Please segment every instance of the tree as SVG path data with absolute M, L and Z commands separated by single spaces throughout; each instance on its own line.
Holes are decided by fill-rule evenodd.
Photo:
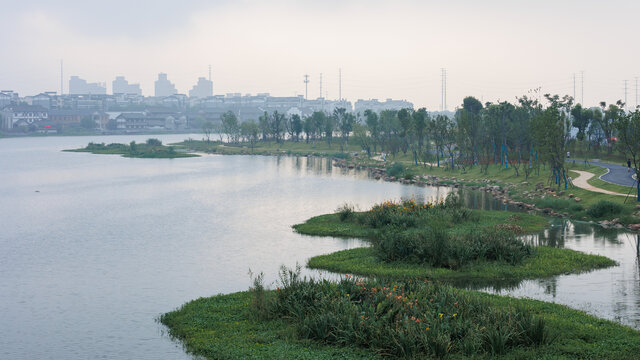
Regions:
M 258 124 L 253 120 L 241 123 L 240 128 L 241 135 L 249 142 L 252 153 L 256 143 L 259 137 L 260 130 Z
M 594 116 L 593 111 L 589 109 L 584 109 L 581 104 L 576 104 L 571 110 L 571 114 L 573 118 L 572 125 L 579 130 L 578 131 L 576 138 L 581 141 L 585 139 L 585 132 L 590 123 Z
M 613 132 L 615 128 L 615 122 L 622 118 L 624 115 L 624 103 L 620 100 L 618 100 L 615 105 L 611 103 L 607 109 L 606 102 L 601 102 L 600 105 L 603 111 L 603 116 L 595 120 L 598 121 L 606 139 L 608 147 L 608 152 L 610 155 L 612 151 L 613 139 Z
M 213 123 L 209 121 L 206 121 L 202 126 L 202 131 L 206 137 L 208 143 L 210 140 L 210 136 L 213 131 L 214 127 Z
M 309 116 L 310 117 L 305 117 L 303 124 L 303 130 L 305 134 L 306 139 L 306 143 L 309 143 L 309 140 L 312 135 L 313 137 L 314 131 L 314 123 L 313 118 Z
M 282 142 L 285 129 L 285 114 L 274 111 L 270 117 L 271 132 L 273 135 L 277 143 L 281 143 Z
M 481 116 L 480 113 L 483 109 L 482 103 L 474 97 L 469 96 L 463 99 L 463 107 L 456 112 L 456 120 L 459 133 L 458 143 L 461 150 L 468 154 L 471 165 L 478 164 L 478 147 Z
M 345 108 L 336 108 L 333 114 L 333 118 L 338 126 L 342 136 L 344 146 L 348 145 L 348 140 L 349 134 L 353 129 L 355 121 L 355 117 L 352 113 L 347 113 Z
M 633 112 L 622 116 L 615 124 L 615 126 L 618 131 L 619 140 L 618 145 L 620 150 L 627 158 L 631 160 L 636 174 L 636 179 L 640 179 L 640 110 L 637 109 Z M 637 201 L 640 201 L 640 182 L 636 181 Z
M 572 99 L 566 96 L 561 100 L 557 95 L 550 97 L 547 93 L 545 96 L 550 103 L 550 106 L 534 118 L 531 123 L 533 136 L 544 160 L 549 164 L 552 169 L 552 178 L 559 188 L 563 180 L 567 188 L 567 181 L 566 170 L 564 167 L 567 141 L 569 138 L 571 126 L 570 118 L 568 115 L 571 107 Z
M 82 118 L 80 123 L 83 128 L 88 129 L 95 129 L 96 127 L 96 123 L 91 116 L 86 116 Z
M 240 131 L 238 120 L 235 114 L 231 111 L 227 111 L 221 115 L 221 119 L 222 131 L 227 137 L 227 141 L 230 142 L 232 141 L 237 142 Z
M 361 148 L 367 152 L 367 156 L 371 158 L 371 139 L 367 133 L 367 126 L 355 122 L 354 127 L 354 136 L 360 144 Z
M 380 133 L 378 117 L 377 113 L 371 110 L 367 109 L 364 113 L 366 125 L 368 130 L 371 135 L 373 142 L 374 149 L 374 153 L 378 152 L 377 151 L 377 146 L 380 137 Z
M 295 141 L 298 142 L 299 140 L 300 133 L 302 133 L 303 129 L 303 123 L 300 116 L 296 114 L 295 114 L 291 116 L 291 122 L 292 132 L 294 136 L 295 134 Z
M 271 132 L 271 129 L 268 112 L 267 114 L 266 110 L 259 118 L 259 128 L 262 135 L 262 139 L 263 141 L 267 141 L 270 136 Z
M 153 147 L 157 147 L 162 146 L 162 142 L 159 139 L 155 138 L 150 138 L 146 140 L 146 144 L 149 146 Z

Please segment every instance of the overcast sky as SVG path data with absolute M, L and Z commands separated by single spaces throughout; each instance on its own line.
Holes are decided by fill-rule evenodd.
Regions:
M 338 69 L 342 68 L 342 96 L 349 100 L 376 98 L 406 99 L 431 110 L 441 108 L 441 68 L 447 68 L 447 108 L 452 109 L 460 104 L 464 96 L 473 95 L 484 101 L 510 100 L 540 86 L 543 93 L 573 94 L 575 72 L 577 101 L 581 100 L 581 71 L 584 71 L 584 104 L 624 99 L 624 79 L 628 80 L 628 105 L 636 105 L 635 77 L 640 75 L 639 48 L 638 44 L 640 0 L 583 1 L 543 0 L 535 1 L 489 0 L 417 1 L 335 0 L 315 1 L 154 1 L 120 0 L 102 1 L 74 0 L 54 1 L 22 0 L 2 3 L 1 26 L 0 89 L 12 89 L 24 96 L 60 89 L 60 59 L 64 59 L 64 87 L 67 92 L 69 75 L 77 75 L 91 82 L 106 82 L 109 93 L 114 76 L 123 75 L 132 83 L 141 83 L 144 95 L 153 95 L 153 84 L 159 72 L 165 72 L 181 93 L 185 93 L 212 67 L 215 94 L 269 92 L 275 96 L 304 95 L 303 74 L 310 74 L 309 98 L 319 97 L 319 74 L 323 72 L 323 96 L 338 98 Z

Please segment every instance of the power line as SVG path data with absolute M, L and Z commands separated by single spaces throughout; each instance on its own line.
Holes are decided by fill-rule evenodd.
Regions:
M 305 100 L 309 99 L 308 98 L 308 91 L 309 75 L 307 74 L 304 75 L 305 91 Z

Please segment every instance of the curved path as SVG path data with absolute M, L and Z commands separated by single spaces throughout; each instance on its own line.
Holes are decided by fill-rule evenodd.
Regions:
M 580 188 L 591 191 L 605 194 L 623 196 L 627 196 L 627 194 L 618 193 L 610 191 L 595 187 L 587 182 L 591 177 L 596 176 L 592 173 L 585 171 L 575 170 L 570 170 L 579 174 L 578 178 L 572 179 L 572 184 Z
M 633 171 L 629 172 L 627 167 L 625 166 L 602 162 L 595 160 L 593 161 L 589 161 L 589 165 L 590 164 L 606 168 L 610 171 L 599 178 L 605 181 L 614 184 L 632 187 L 635 185 L 635 179 L 631 176 L 635 173 Z

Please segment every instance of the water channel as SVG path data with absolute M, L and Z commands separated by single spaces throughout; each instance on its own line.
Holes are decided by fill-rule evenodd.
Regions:
M 410 198 L 429 200 L 446 196 L 448 188 L 423 188 L 373 180 L 365 173 L 331 166 L 331 162 L 322 158 L 213 155 L 181 159 L 132 159 L 115 156 L 64 152 L 60 150 L 85 146 L 89 142 L 143 142 L 148 136 L 92 136 L 0 139 L 0 348 L 0 359 L 189 359 L 180 346 L 165 334 L 165 328 L 154 320 L 160 315 L 198 297 L 245 290 L 249 285 L 248 269 L 265 272 L 267 282 L 274 281 L 280 265 L 304 264 L 311 256 L 364 245 L 358 240 L 303 236 L 292 232 L 290 226 L 315 215 L 334 211 L 340 204 L 351 203 L 365 209 L 386 199 Z M 565 304 L 605 318 L 640 328 L 638 265 L 635 254 L 635 234 L 606 231 L 588 224 L 563 222 L 534 237 L 530 241 L 606 255 L 622 265 L 594 272 L 491 287 L 482 285 L 482 290 L 540 299 Z M 468 195 L 482 206 L 502 206 L 483 193 Z M 165 143 L 183 140 L 189 135 L 157 136 Z

